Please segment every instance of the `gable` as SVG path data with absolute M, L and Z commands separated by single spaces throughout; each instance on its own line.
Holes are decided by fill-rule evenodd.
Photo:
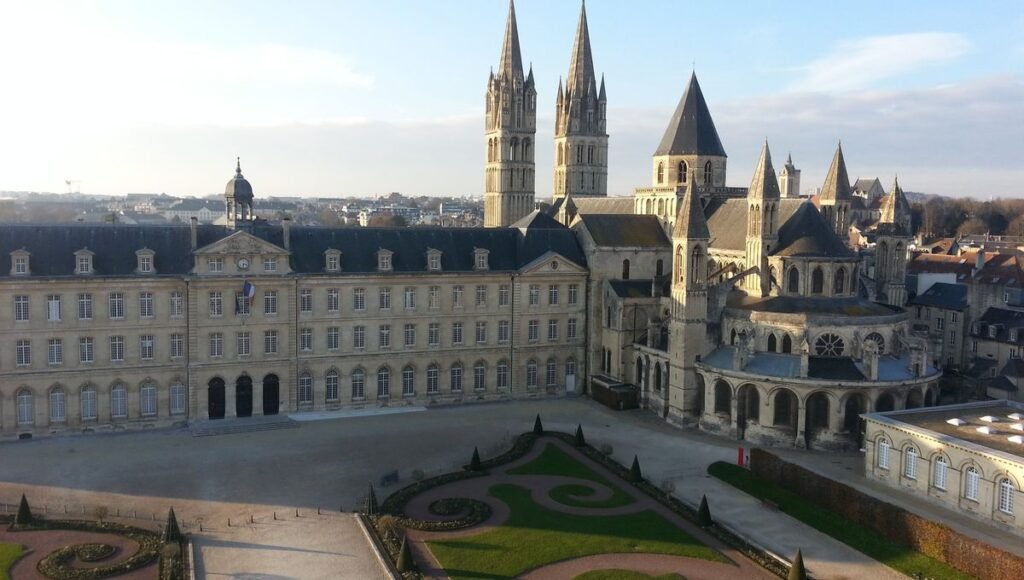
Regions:
M 521 268 L 520 272 L 524 274 L 546 275 L 585 274 L 586 270 L 579 265 L 558 253 L 550 251 L 538 257 Z

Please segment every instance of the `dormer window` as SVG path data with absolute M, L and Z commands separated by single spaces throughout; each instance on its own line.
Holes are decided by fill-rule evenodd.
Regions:
M 475 270 L 489 270 L 489 250 L 477 248 L 474 251 L 474 266 Z
M 393 270 L 392 261 L 393 252 L 385 249 L 380 249 L 377 253 L 378 267 L 378 271 L 383 272 L 389 272 Z
M 341 269 L 340 265 L 341 251 L 333 249 L 328 249 L 325 253 L 325 270 L 328 272 L 339 272 Z
M 30 255 L 26 250 L 22 249 L 11 253 L 12 260 L 11 275 L 14 276 L 25 276 L 30 274 L 30 263 L 29 261 Z
M 263 268 L 264 272 L 277 272 L 277 257 L 263 257 Z
M 1009 341 L 1014 343 L 1017 342 L 1017 330 L 1015 329 L 1010 331 L 1009 336 Z
M 81 275 L 93 274 L 93 259 L 94 253 L 85 248 L 75 252 L 76 260 L 75 273 Z
M 136 252 L 137 260 L 137 272 L 141 274 L 149 274 L 154 273 L 154 260 L 155 252 L 147 248 L 144 248 Z
M 434 249 L 428 249 L 427 256 L 427 267 L 429 271 L 441 271 L 442 268 L 441 261 L 442 252 Z
M 996 325 L 990 325 L 989 328 L 989 335 L 991 338 L 995 338 L 997 336 L 998 328 Z
M 208 266 L 208 271 L 212 273 L 218 273 L 223 272 L 224 268 L 224 261 L 223 257 L 210 257 L 207 262 Z

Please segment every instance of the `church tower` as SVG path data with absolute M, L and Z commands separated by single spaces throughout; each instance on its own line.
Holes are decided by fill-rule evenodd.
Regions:
M 826 221 L 843 241 L 847 242 L 849 237 L 850 211 L 852 192 L 849 181 L 848 174 L 840 142 L 837 148 L 819 196 L 820 210 Z
M 511 0 L 500 61 L 497 72 L 492 71 L 489 77 L 486 96 L 485 141 L 485 227 L 507 227 L 534 210 L 535 169 L 534 158 L 536 124 L 536 92 L 532 68 L 525 76 L 520 49 L 514 4 Z
M 800 197 L 800 177 L 801 171 L 794 166 L 790 153 L 787 157 L 786 163 L 783 168 L 779 173 L 779 181 L 781 197 L 788 198 L 796 198 Z
M 586 11 L 584 2 L 581 10 L 564 91 L 560 79 L 556 102 L 555 129 L 555 161 L 553 199 L 568 196 L 607 196 L 608 138 L 606 121 L 607 101 L 603 76 L 598 87 L 593 61 Z
M 687 177 L 695 174 L 701 187 L 724 187 L 726 175 L 726 154 L 694 72 L 653 157 L 653 173 L 652 186 L 657 187 L 671 186 L 688 187 Z
M 758 267 L 758 275 L 747 275 L 743 281 L 743 288 L 751 295 L 757 297 L 767 296 L 770 291 L 770 279 L 767 257 L 778 241 L 778 229 L 780 193 L 771 159 L 769 148 L 766 139 L 747 195 L 748 213 L 746 244 L 746 263 L 748 267 L 754 266 Z
M 880 220 L 877 229 L 877 236 L 875 263 L 875 271 L 876 293 L 878 300 L 894 306 L 903 307 L 907 298 L 905 284 L 907 248 L 912 239 L 911 212 L 909 203 L 895 178 L 892 189 L 882 204 Z
M 243 176 L 240 166 L 240 158 L 236 158 L 236 175 L 226 184 L 225 195 L 226 226 L 233 229 L 250 224 L 255 218 L 253 210 L 254 196 L 252 186 Z
M 699 388 L 694 366 L 696 361 L 705 353 L 708 297 L 707 283 L 709 230 L 703 208 L 695 184 L 695 171 L 691 170 L 688 180 L 689 185 L 678 210 L 672 233 L 673 255 L 673 276 L 671 286 L 671 311 L 670 334 L 671 359 L 668 420 L 676 425 L 691 424 L 698 421 L 703 394 L 698 392 Z

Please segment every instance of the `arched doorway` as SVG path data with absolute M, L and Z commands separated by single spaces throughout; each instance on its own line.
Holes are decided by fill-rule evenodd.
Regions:
M 730 385 L 724 381 L 719 380 L 715 382 L 714 403 L 714 412 L 727 418 L 731 418 L 731 404 L 732 394 Z
M 829 426 L 829 401 L 827 395 L 821 391 L 813 394 L 807 399 L 805 413 L 805 440 L 806 448 L 810 449 L 816 433 L 820 431 L 827 430 Z
M 274 374 L 267 374 L 263 380 L 263 415 L 278 415 L 280 403 L 279 380 L 278 376 Z
M 787 430 L 791 433 L 795 433 L 797 426 L 798 404 L 796 396 L 789 389 L 779 389 L 774 396 L 773 413 L 773 426 L 783 428 Z
M 858 449 L 862 447 L 863 428 L 860 416 L 866 409 L 866 404 L 863 395 L 857 394 L 851 394 L 847 399 L 844 405 L 844 415 L 843 428 L 850 436 L 856 444 Z
M 737 422 L 737 426 L 738 430 L 737 437 L 743 440 L 748 423 L 759 423 L 759 393 L 756 387 L 752 384 L 744 384 L 738 389 Z
M 922 407 L 922 395 L 920 391 L 916 389 L 909 391 L 907 396 L 905 408 L 908 409 L 914 409 Z
M 225 381 L 219 377 L 215 377 L 208 382 L 208 415 L 209 419 L 221 419 L 225 417 Z
M 935 405 L 935 401 L 934 394 L 932 389 L 927 389 L 925 393 L 924 402 L 924 407 L 931 407 Z
M 884 393 L 877 398 L 875 405 L 875 412 L 881 412 L 891 411 L 895 408 L 893 395 L 889 393 Z
M 242 375 L 236 381 L 236 417 L 248 417 L 252 416 L 253 408 L 253 394 L 252 379 L 248 376 Z

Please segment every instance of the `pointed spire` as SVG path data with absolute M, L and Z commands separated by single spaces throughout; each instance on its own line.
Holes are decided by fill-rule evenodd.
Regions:
M 687 88 L 677 106 L 655 155 L 681 155 L 694 154 L 726 157 L 726 155 L 695 74 L 693 72 Z
M 894 180 L 891 191 L 882 203 L 879 222 L 881 224 L 899 224 L 907 218 L 910 214 L 911 209 L 902 189 L 899 185 L 897 176 Z
M 599 96 L 598 97 L 599 101 L 606 101 L 607 97 L 606 96 L 605 81 L 604 74 L 602 74 L 599 92 Z
M 567 79 L 567 92 L 572 95 L 576 95 L 580 91 L 588 90 L 595 81 L 595 75 L 586 13 L 585 2 L 582 2 L 581 9 L 570 64 L 569 73 Z
M 514 4 L 514 0 L 510 0 L 509 9 L 499 65 L 499 75 L 504 76 L 509 80 L 522 77 L 523 73 L 523 69 Z
M 696 190 L 696 171 L 691 169 L 686 192 L 677 214 L 673 232 L 673 238 L 688 239 L 709 239 L 710 235 L 704 211 L 700 201 L 699 195 Z
M 236 175 L 240 177 L 242 176 L 242 174 L 240 166 L 240 156 L 236 158 Z
M 777 199 L 781 197 L 780 192 L 771 159 L 768 143 L 766 138 L 763 146 L 759 160 L 755 169 L 751 184 L 748 190 L 748 198 L 761 199 Z
M 556 98 L 559 104 L 562 100 L 563 96 L 563 87 L 562 78 L 560 75 L 558 86 Z
M 819 196 L 819 201 L 842 201 L 849 200 L 851 196 L 851 189 L 845 162 L 840 141 L 838 145 Z

